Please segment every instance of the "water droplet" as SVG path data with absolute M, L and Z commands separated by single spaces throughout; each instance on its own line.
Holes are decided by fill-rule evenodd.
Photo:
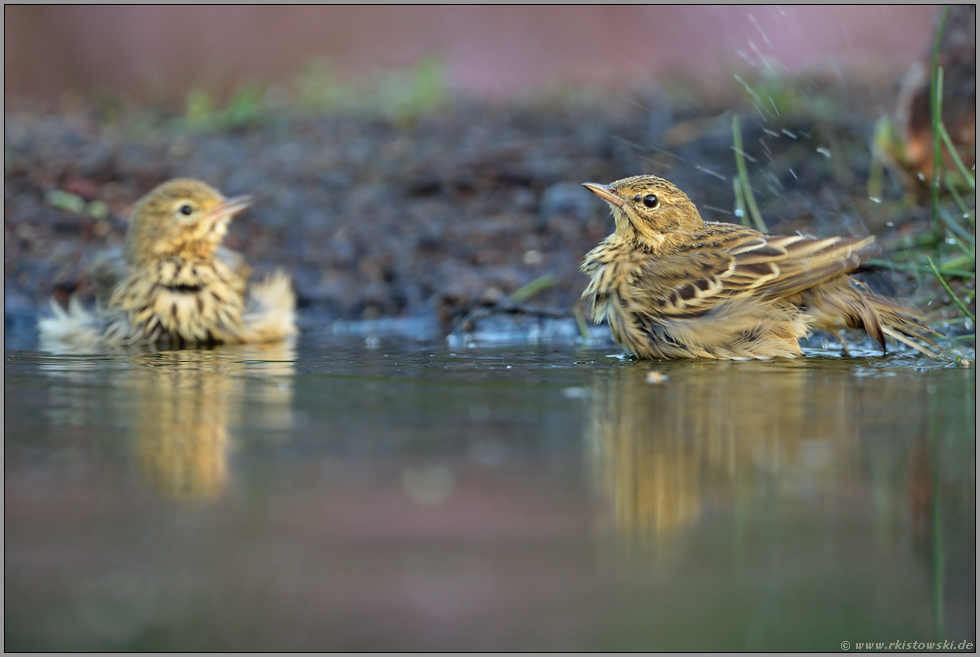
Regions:
M 748 17 L 749 19 L 760 34 L 766 44 L 770 49 L 775 49 L 772 43 L 752 13 L 748 13 Z
M 889 227 L 894 227 L 894 222 L 886 222 L 886 226 Z
M 923 173 L 921 171 L 917 173 L 917 176 L 920 181 L 925 181 L 925 177 Z
M 718 173 L 703 167 L 699 165 L 695 165 L 695 168 L 705 173 L 713 176 L 723 181 L 727 181 L 726 177 Z
M 757 104 L 760 100 L 759 96 L 752 90 L 752 89 L 738 74 L 734 75 L 734 79 L 740 83 L 753 98 Z
M 448 497 L 452 490 L 454 477 L 452 472 L 447 466 L 430 466 L 418 468 L 408 467 L 403 472 L 402 481 L 403 489 L 407 496 L 418 504 L 427 506 L 441 503 Z
M 828 158 L 832 157 L 831 156 L 831 152 L 827 149 L 824 147 L 818 147 L 815 151 L 823 155 Z
M 570 387 L 564 389 L 562 392 L 563 396 L 570 399 L 583 399 L 591 397 L 591 392 L 588 388 L 580 387 Z
M 532 249 L 527 251 L 523 255 L 523 262 L 528 265 L 538 265 L 542 263 L 544 259 L 542 254 L 536 250 Z
M 872 202 L 878 204 L 882 203 L 882 201 L 880 198 L 871 196 L 873 197 L 869 197 Z
M 945 240 L 946 243 L 950 245 L 954 245 L 956 244 L 956 240 L 954 238 L 950 237 Z
M 745 215 L 741 209 L 737 209 L 734 211 L 734 215 L 739 218 L 741 218 Z

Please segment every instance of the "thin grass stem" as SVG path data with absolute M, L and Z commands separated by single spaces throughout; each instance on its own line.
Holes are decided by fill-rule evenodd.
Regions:
M 941 232 L 938 214 L 939 204 L 938 198 L 941 156 L 941 140 L 939 128 L 941 124 L 942 98 L 943 69 L 939 68 L 933 78 L 932 92 L 933 96 L 931 106 L 934 143 L 934 151 L 931 187 L 931 198 L 932 224 L 934 239 L 937 245 L 941 240 Z
M 869 260 L 868 264 L 878 268 L 914 272 L 929 272 L 930 268 L 924 265 L 909 263 L 897 263 L 879 260 Z M 968 279 L 976 279 L 976 272 L 945 266 L 938 270 L 946 276 L 951 276 Z
M 514 303 L 521 303 L 535 296 L 541 292 L 553 286 L 558 280 L 551 274 L 546 274 L 526 284 L 511 294 L 508 298 Z
M 952 5 L 947 5 L 943 8 L 940 18 L 933 47 L 930 74 L 930 104 L 934 146 L 933 169 L 931 192 L 932 224 L 934 240 L 937 246 L 941 239 L 941 232 L 938 216 L 938 192 L 940 160 L 941 156 L 939 126 L 941 122 L 942 98 L 942 71 L 939 65 L 939 55 L 946 24 Z
M 975 317 L 969 310 L 965 304 L 955 295 L 938 268 L 936 266 L 932 259 L 927 256 L 927 260 L 931 269 L 942 285 L 950 296 L 953 301 L 971 321 L 975 326 L 976 322 Z
M 960 172 L 966 180 L 971 189 L 976 190 L 975 177 L 965 166 L 960 157 L 957 150 L 954 145 L 943 122 L 939 121 L 939 131 L 943 142 L 948 150 L 951 154 L 956 165 Z
M 578 328 L 583 339 L 588 340 L 590 339 L 590 332 L 585 318 L 581 309 L 577 305 L 574 309 L 574 313 Z
M 740 120 L 737 112 L 733 117 L 733 136 L 736 164 L 738 171 L 738 177 L 741 182 L 742 189 L 744 193 L 745 203 L 758 230 L 764 233 L 769 233 L 766 225 L 762 218 L 754 197 L 750 184 L 744 154 L 740 124 Z
M 945 207 L 940 208 L 940 217 L 949 229 L 956 235 L 970 244 L 975 245 L 975 236 L 973 235 L 958 223 Z
M 969 209 L 966 205 L 962 197 L 956 189 L 956 186 L 952 184 L 949 178 L 946 178 L 946 184 L 947 188 L 954 201 L 964 217 L 967 221 L 971 221 L 971 213 L 975 214 L 975 212 Z M 971 224 L 971 225 L 975 226 L 975 215 Z
M 735 213 L 740 219 L 743 226 L 750 226 L 750 219 L 745 206 L 744 195 L 741 182 L 737 176 L 733 179 L 733 189 L 735 197 Z

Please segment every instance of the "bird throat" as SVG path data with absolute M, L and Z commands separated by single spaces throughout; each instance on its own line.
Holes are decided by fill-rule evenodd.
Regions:
M 649 228 L 642 230 L 626 212 L 617 209 L 615 213 L 616 227 L 616 233 L 626 242 L 630 244 L 636 249 L 650 253 L 660 248 L 666 240 L 666 236 L 660 232 Z

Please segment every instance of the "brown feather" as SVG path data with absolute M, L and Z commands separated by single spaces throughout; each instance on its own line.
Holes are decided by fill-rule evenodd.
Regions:
M 124 248 L 101 255 L 93 264 L 92 276 L 101 305 L 100 314 L 105 326 L 101 340 L 110 344 L 149 343 L 166 348 L 212 344 L 277 341 L 295 334 L 295 299 L 288 276 L 278 272 L 263 285 L 256 288 L 253 302 L 246 312 L 246 281 L 250 269 L 241 255 L 220 245 L 230 217 L 248 205 L 247 199 L 225 199 L 220 193 L 198 180 L 176 179 L 158 186 L 136 204 Z M 73 335 L 79 331 L 47 321 L 40 326 L 51 335 Z
M 911 318 L 916 313 L 896 302 L 873 294 L 849 276 L 876 253 L 872 238 L 784 236 L 766 235 L 745 226 L 704 221 L 687 195 L 667 181 L 653 176 L 636 176 L 607 185 L 585 184 L 611 204 L 617 230 L 586 256 L 581 269 L 592 277 L 583 295 L 589 301 L 594 321 L 607 320 L 615 339 L 627 350 L 640 358 L 759 358 L 801 356 L 799 342 L 813 327 L 835 331 L 841 328 L 863 329 L 884 347 L 886 335 L 901 334 L 904 342 L 933 357 L 934 353 L 914 341 L 927 341 L 924 328 Z

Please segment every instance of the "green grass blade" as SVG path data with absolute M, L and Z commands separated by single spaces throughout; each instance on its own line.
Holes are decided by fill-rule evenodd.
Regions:
M 745 207 L 744 196 L 741 182 L 736 176 L 733 180 L 733 189 L 735 197 L 735 213 L 740 219 L 743 226 L 750 226 L 750 219 Z
M 577 305 L 574 309 L 574 313 L 578 328 L 583 339 L 588 340 L 590 339 L 590 332 L 588 328 L 586 320 L 581 309 Z
M 744 194 L 746 204 L 757 229 L 765 234 L 769 232 L 762 218 L 754 197 L 750 184 L 746 165 L 744 159 L 744 152 L 742 142 L 742 136 L 740 126 L 740 120 L 737 112 L 733 118 L 733 136 L 736 164 L 738 171 L 738 175 Z
M 514 303 L 521 303 L 535 296 L 541 292 L 555 285 L 557 279 L 551 274 L 546 274 L 526 284 L 511 294 L 508 298 Z
M 947 188 L 955 202 L 962 215 L 971 225 L 975 227 L 975 212 L 969 209 L 966 205 L 962 197 L 951 182 L 949 178 L 946 178 L 946 184 Z
M 938 195 L 939 169 L 941 158 L 939 127 L 941 120 L 942 98 L 942 71 L 939 66 L 939 55 L 948 17 L 951 9 L 951 5 L 946 5 L 941 14 L 933 47 L 930 71 L 930 99 L 931 119 L 934 141 L 933 173 L 932 177 L 931 198 L 933 236 L 937 247 L 941 239 L 941 231 L 938 216 Z
M 946 208 L 942 207 L 940 209 L 939 216 L 949 229 L 952 232 L 961 239 L 975 246 L 975 236 L 959 224 Z
M 960 157 L 944 125 L 940 120 L 939 126 L 939 130 L 942 140 L 951 154 L 957 167 L 967 182 L 971 189 L 975 191 L 975 177 L 965 166 Z
M 941 140 L 939 130 L 941 123 L 943 72 L 943 68 L 938 68 L 934 73 L 932 80 L 932 99 L 931 106 L 934 147 L 933 168 L 931 186 L 931 197 L 932 225 L 934 237 L 937 244 L 941 241 L 941 232 L 938 215 L 939 204 L 938 199 L 940 168 L 941 164 Z M 941 31 L 936 41 L 941 40 Z M 937 61 L 934 56 L 934 66 Z
M 929 265 L 935 275 L 952 299 L 956 304 L 972 322 L 975 326 L 976 322 L 975 317 L 961 300 L 955 295 L 943 276 L 930 257 L 926 257 Z
M 946 261 L 942 263 L 941 270 L 945 270 L 947 269 L 954 270 L 963 267 L 975 266 L 975 257 L 971 255 L 972 256 L 960 256 Z
M 929 267 L 923 265 L 911 263 L 897 263 L 873 259 L 868 261 L 868 264 L 878 268 L 912 272 L 914 273 L 931 271 Z M 975 272 L 948 266 L 950 264 L 945 264 L 939 270 L 944 276 L 951 276 L 959 278 L 972 279 L 976 278 Z M 959 265 L 958 259 L 949 262 L 955 265 Z

